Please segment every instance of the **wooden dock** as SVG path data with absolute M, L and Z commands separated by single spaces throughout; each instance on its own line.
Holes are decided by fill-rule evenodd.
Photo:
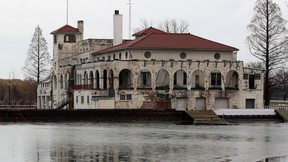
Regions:
M 228 123 L 220 118 L 214 111 L 210 110 L 201 111 L 199 110 L 196 110 L 192 111 L 186 111 L 187 115 L 194 119 L 193 124 L 198 125 L 227 125 Z

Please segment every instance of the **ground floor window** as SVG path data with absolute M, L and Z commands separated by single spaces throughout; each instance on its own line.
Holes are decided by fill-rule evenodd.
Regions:
M 84 96 L 81 96 L 81 104 L 84 104 Z
M 126 94 L 124 95 L 120 95 L 120 100 L 123 101 L 128 101 L 132 100 L 132 95 L 130 94 Z
M 206 110 L 206 98 L 196 98 L 196 110 Z
M 229 99 L 227 98 L 215 98 L 215 108 L 216 110 L 223 109 L 229 109 Z
M 246 109 L 254 109 L 255 107 L 255 99 L 246 99 Z

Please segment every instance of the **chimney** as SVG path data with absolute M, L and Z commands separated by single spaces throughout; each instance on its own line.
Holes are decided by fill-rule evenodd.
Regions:
M 81 32 L 81 40 L 83 40 L 84 35 L 83 31 L 84 33 L 84 24 L 83 20 L 78 20 L 77 25 L 78 30 Z
M 113 16 L 113 46 L 114 46 L 118 45 L 122 43 L 123 31 L 122 23 L 123 25 L 122 20 L 122 14 L 119 14 L 119 10 L 115 10 L 115 12 Z

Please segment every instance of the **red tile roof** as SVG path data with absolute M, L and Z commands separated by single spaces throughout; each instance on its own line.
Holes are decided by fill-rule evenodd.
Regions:
M 139 37 L 140 36 L 147 35 L 153 33 L 166 33 L 166 32 L 156 29 L 152 27 L 148 27 L 150 28 L 147 28 L 143 30 L 133 34 L 132 36 Z
M 52 34 L 65 33 L 69 33 L 80 34 L 81 33 L 78 29 L 73 27 L 69 25 L 66 25 L 50 33 Z
M 125 42 L 119 45 L 96 52 L 95 54 L 100 54 L 122 50 L 129 49 L 159 49 L 182 50 L 191 50 L 212 51 L 228 51 L 226 52 L 238 51 L 238 49 L 224 44 L 219 43 L 203 38 L 188 33 L 184 34 L 178 34 L 161 32 L 157 32 L 155 33 L 153 32 L 148 34 L 130 41 Z M 143 32 L 141 33 L 145 33 L 145 31 Z

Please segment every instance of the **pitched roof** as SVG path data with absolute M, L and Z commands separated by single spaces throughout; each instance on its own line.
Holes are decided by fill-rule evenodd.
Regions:
M 167 33 L 165 32 L 152 27 L 148 27 L 150 28 L 147 28 L 143 30 L 133 34 L 132 36 L 139 37 L 140 36 L 147 35 L 153 33 Z
M 52 34 L 65 33 L 69 33 L 80 34 L 81 33 L 78 29 L 73 27 L 69 25 L 66 25 L 50 33 Z
M 210 51 L 228 51 L 226 52 L 238 51 L 238 49 L 227 45 L 216 42 L 203 38 L 188 33 L 184 34 L 178 34 L 161 32 L 157 32 L 155 33 L 153 32 L 146 35 L 144 35 L 135 39 L 134 40 L 125 42 L 119 45 L 96 52 L 95 54 L 100 54 L 122 50 L 129 49 L 156 49 L 183 50 L 189 50 Z M 144 32 L 142 31 L 142 33 L 146 33 Z

